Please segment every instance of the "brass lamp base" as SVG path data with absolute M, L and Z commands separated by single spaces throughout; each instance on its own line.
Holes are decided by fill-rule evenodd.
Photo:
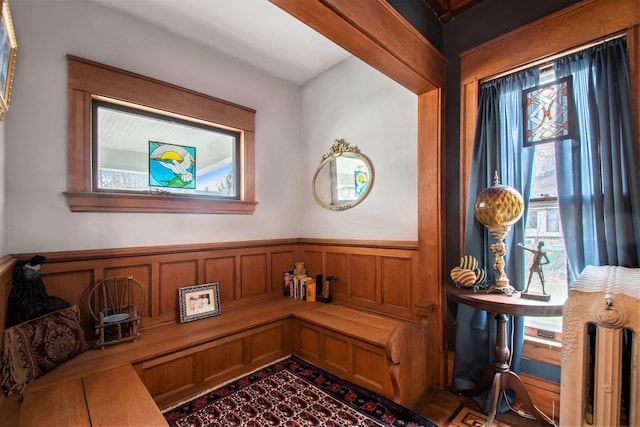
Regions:
M 490 285 L 487 289 L 487 293 L 501 292 L 509 296 L 512 296 L 518 292 L 514 287 L 509 284 L 509 280 L 505 278 L 503 279 L 497 278 L 494 284 Z

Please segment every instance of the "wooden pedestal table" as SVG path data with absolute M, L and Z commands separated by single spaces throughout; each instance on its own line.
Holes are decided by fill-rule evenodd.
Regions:
M 485 370 L 475 388 L 467 394 L 472 395 L 478 394 L 492 382 L 490 411 L 487 415 L 487 426 L 491 426 L 496 415 L 498 401 L 502 390 L 512 389 L 523 404 L 525 410 L 532 414 L 538 421 L 544 424 L 552 424 L 548 417 L 538 410 L 532 402 L 526 389 L 520 377 L 510 369 L 509 361 L 510 351 L 508 346 L 507 323 L 507 315 L 545 317 L 562 315 L 562 308 L 566 299 L 554 297 L 548 302 L 521 298 L 519 294 L 509 296 L 502 293 L 488 293 L 482 290 L 474 292 L 473 289 L 463 288 L 447 285 L 447 296 L 454 301 L 484 311 L 496 313 L 495 318 L 497 322 L 495 353 L 496 363 Z

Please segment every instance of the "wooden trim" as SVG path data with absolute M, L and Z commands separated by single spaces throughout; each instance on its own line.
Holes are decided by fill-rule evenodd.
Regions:
M 299 241 L 301 244 L 310 246 L 314 245 L 325 246 L 352 247 L 357 247 L 387 249 L 399 249 L 416 250 L 418 247 L 418 243 L 414 241 L 389 241 L 367 240 L 352 240 L 330 239 L 304 238 L 300 238 Z
M 640 3 L 635 0 L 585 0 L 480 45 L 464 52 L 460 55 L 461 81 L 463 85 L 478 78 L 483 79 L 569 49 L 626 29 L 640 22 Z M 598 25 L 584 25 L 597 22 Z
M 444 353 L 444 314 L 442 308 L 445 304 L 442 286 L 442 273 L 444 261 L 444 231 L 445 223 L 442 179 L 444 160 L 442 156 L 444 107 L 442 94 L 445 86 L 446 64 L 444 57 L 401 16 L 390 7 L 385 0 L 372 0 L 355 4 L 349 0 L 269 0 L 273 3 L 419 96 L 418 117 L 418 204 L 419 208 L 418 237 L 418 270 L 415 286 L 416 298 L 435 303 L 435 315 L 430 319 L 431 333 L 435 334 L 431 343 L 433 370 L 430 374 L 432 383 L 443 384 L 446 379 Z M 430 219 L 425 220 L 423 214 Z
M 446 61 L 443 55 L 384 0 L 373 0 L 365 2 L 354 2 L 350 0 L 311 0 L 302 2 L 298 0 L 270 0 L 270 1 L 356 56 L 416 94 L 424 93 L 437 88 L 445 86 L 445 73 Z
M 66 197 L 70 210 L 74 212 L 149 212 L 237 214 L 254 214 L 256 205 L 255 196 L 255 110 L 161 81 L 71 55 L 67 55 L 68 69 L 68 191 L 63 193 Z M 240 131 L 242 136 L 239 171 L 241 178 L 240 200 L 223 200 L 194 196 L 179 197 L 119 192 L 95 191 L 92 186 L 91 117 L 93 97 L 104 97 L 127 103 L 137 104 L 145 108 L 161 110 L 175 115 L 213 123 Z
M 585 0 L 467 51 L 461 54 L 460 60 L 461 74 L 461 87 L 460 154 L 461 179 L 460 186 L 460 212 L 461 224 L 465 223 L 468 192 L 469 172 L 478 99 L 478 81 L 498 74 L 557 54 L 606 36 L 631 29 L 629 63 L 631 78 L 632 105 L 635 112 L 636 124 L 640 125 L 638 114 L 640 102 L 638 36 L 631 28 L 640 24 L 640 3 L 636 0 Z M 640 141 L 636 134 L 636 146 L 640 148 Z

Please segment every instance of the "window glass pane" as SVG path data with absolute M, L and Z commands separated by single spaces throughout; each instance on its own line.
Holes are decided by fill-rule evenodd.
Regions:
M 527 216 L 527 225 L 525 229 L 525 243 L 527 247 L 535 248 L 541 240 L 545 243 L 541 250 L 546 252 L 549 263 L 542 266 L 545 283 L 545 292 L 552 295 L 567 296 L 566 255 L 557 202 L 557 193 L 554 144 L 550 143 L 535 145 L 535 150 L 531 187 L 531 198 L 529 202 Z M 525 318 L 525 324 L 533 327 L 560 331 L 562 323 L 562 317 L 549 317 L 545 318 Z M 542 292 L 539 276 L 534 274 L 531 280 L 529 292 Z M 525 261 L 527 268 L 527 282 L 529 278 L 529 271 L 533 257 L 531 252 L 525 250 Z
M 98 154 L 94 161 L 94 189 L 145 192 L 160 194 L 204 195 L 213 197 L 238 199 L 238 150 L 241 132 L 221 128 L 212 124 L 189 121 L 155 112 L 144 111 L 96 100 L 93 107 L 94 115 L 94 153 Z

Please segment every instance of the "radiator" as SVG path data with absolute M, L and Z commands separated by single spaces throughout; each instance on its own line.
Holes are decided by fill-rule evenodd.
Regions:
M 640 269 L 611 266 L 587 266 L 567 294 L 568 298 L 563 308 L 563 326 L 561 380 L 560 426 L 640 426 L 640 397 L 638 391 L 638 333 L 640 329 Z

